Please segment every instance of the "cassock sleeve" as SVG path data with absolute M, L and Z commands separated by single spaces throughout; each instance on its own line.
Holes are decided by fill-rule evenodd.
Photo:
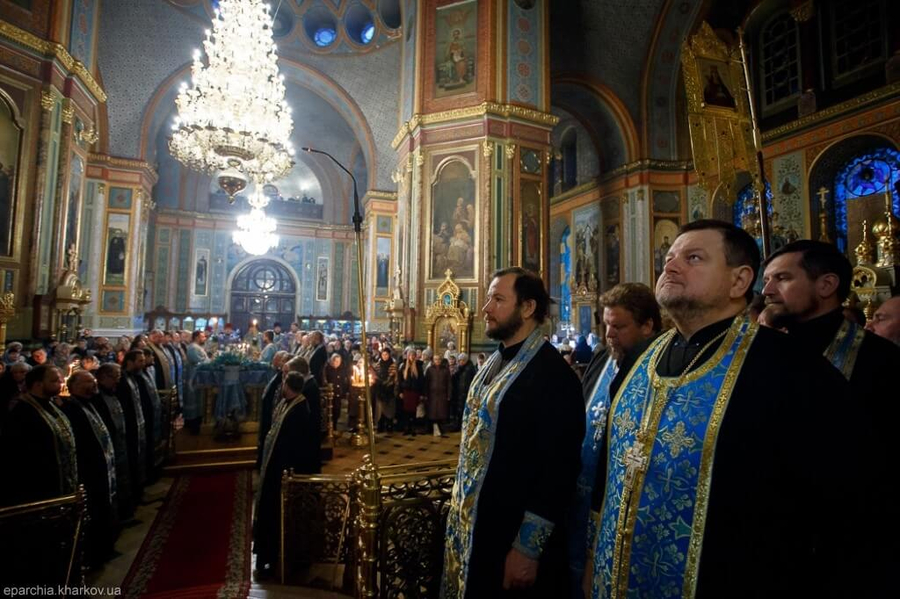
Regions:
M 584 401 L 580 382 L 575 374 L 558 353 L 546 345 L 538 357 L 548 365 L 534 380 L 541 383 L 535 388 L 535 417 L 539 419 L 534 451 L 536 457 L 531 479 L 527 487 L 530 491 L 525 503 L 525 513 L 513 546 L 528 557 L 538 560 L 557 523 L 563 520 L 570 506 L 580 466 L 580 451 L 585 429 L 584 414 Z
M 10 414 L 8 428 L 0 439 L 0 458 L 3 483 L 0 487 L 0 505 L 11 505 L 51 498 L 58 495 L 57 468 L 53 437 L 46 425 L 30 406 L 19 405 Z

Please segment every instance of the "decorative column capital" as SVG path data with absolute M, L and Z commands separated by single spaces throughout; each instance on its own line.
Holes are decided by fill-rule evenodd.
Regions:
M 42 110 L 46 111 L 50 111 L 54 108 L 55 100 L 53 93 L 47 90 L 41 91 L 41 104 Z
M 792 17 L 796 22 L 801 23 L 807 22 L 813 18 L 815 14 L 815 5 L 814 0 L 807 0 L 791 10 L 790 13 Z

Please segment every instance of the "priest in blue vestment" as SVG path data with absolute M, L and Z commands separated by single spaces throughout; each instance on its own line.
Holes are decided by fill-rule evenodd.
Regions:
M 759 252 L 751 235 L 727 222 L 700 220 L 686 225 L 672 244 L 656 288 L 656 298 L 677 325 L 656 339 L 628 373 L 610 408 L 602 474 L 605 482 L 600 525 L 593 543 L 593 570 L 589 594 L 594 597 L 863 597 L 860 557 L 867 554 L 868 534 L 858 521 L 864 512 L 860 491 L 867 477 L 868 424 L 858 411 L 847 410 L 848 388 L 845 380 L 824 358 L 775 330 L 757 327 L 745 311 L 759 267 Z
M 546 318 L 550 300 L 542 280 L 531 272 L 515 267 L 494 273 L 483 310 L 486 336 L 502 342 L 472 382 L 464 411 L 459 462 L 448 515 L 441 594 L 444 598 L 556 597 L 565 592 L 569 578 L 566 551 L 566 520 L 574 495 L 584 428 L 584 403 L 578 378 L 556 349 L 544 339 L 540 326 Z

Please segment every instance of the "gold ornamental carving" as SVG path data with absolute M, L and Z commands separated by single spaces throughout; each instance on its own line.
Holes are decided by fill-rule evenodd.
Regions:
M 72 125 L 74 121 L 75 111 L 74 103 L 70 99 L 66 99 L 63 101 L 62 120 L 65 124 Z
M 508 144 L 505 148 L 505 153 L 507 160 L 511 160 L 514 158 L 516 150 L 516 144 Z
M 448 320 L 456 326 L 457 336 L 457 351 L 468 354 L 469 350 L 471 319 L 471 312 L 466 302 L 462 301 L 460 288 L 453 279 L 453 272 L 448 268 L 445 272 L 445 280 L 437 289 L 437 298 L 431 305 L 426 308 L 424 323 L 427 333 L 427 346 L 437 349 L 435 342 L 440 340 L 440 331 L 436 331 L 437 327 Z
M 799 23 L 803 23 L 812 19 L 815 14 L 815 7 L 814 0 L 807 0 L 798 6 L 790 10 L 790 14 L 795 21 Z
M 486 158 L 490 158 L 493 154 L 494 148 L 494 144 L 489 140 L 484 140 L 482 143 L 482 155 Z
M 45 90 L 41 92 L 41 104 L 42 110 L 47 111 L 51 111 L 55 104 L 55 98 L 52 92 Z
M 721 186 L 726 188 L 726 198 L 735 198 L 734 187 L 736 172 L 740 170 L 751 172 L 758 178 L 758 170 L 755 165 L 756 150 L 754 146 L 749 106 L 743 88 L 744 75 L 739 48 L 729 48 L 714 32 L 708 23 L 704 22 L 698 33 L 685 42 L 681 56 L 688 107 L 689 126 L 694 165 L 699 177 L 699 184 L 711 195 Z
M 15 297 L 13 292 L 8 292 L 0 294 L 0 348 L 5 348 L 7 323 L 13 318 L 14 318 L 16 313 L 15 306 Z
M 559 121 L 559 117 L 548 113 L 515 105 L 497 103 L 493 102 L 484 102 L 480 105 L 426 114 L 417 114 L 401 126 L 392 142 L 392 146 L 395 150 L 406 136 L 420 126 L 435 124 L 462 119 L 481 117 L 489 115 L 505 118 L 514 118 L 531 122 L 546 127 L 554 127 Z
M 0 36 L 42 54 L 46 57 L 58 60 L 65 69 L 77 77 L 87 88 L 98 102 L 105 103 L 107 99 L 107 95 L 99 84 L 83 63 L 72 57 L 63 45 L 57 43 L 44 40 L 5 21 L 0 20 Z

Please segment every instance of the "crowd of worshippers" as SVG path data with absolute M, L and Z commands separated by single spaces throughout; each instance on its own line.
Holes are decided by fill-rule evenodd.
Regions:
M 460 455 L 446 519 L 441 597 L 883 597 L 896 595 L 893 568 L 900 557 L 893 541 L 899 530 L 889 480 L 897 454 L 892 428 L 898 417 L 896 372 L 900 371 L 900 296 L 883 301 L 865 327 L 844 305 L 851 293 L 852 265 L 833 244 L 804 240 L 784 246 L 761 263 L 757 242 L 745 231 L 723 221 L 701 220 L 683 226 L 667 254 L 655 291 L 640 283 L 621 283 L 600 296 L 603 339 L 577 371 L 542 332 L 550 301 L 541 277 L 516 267 L 494 273 L 481 311 L 487 336 L 501 343 L 472 381 L 464 412 Z

